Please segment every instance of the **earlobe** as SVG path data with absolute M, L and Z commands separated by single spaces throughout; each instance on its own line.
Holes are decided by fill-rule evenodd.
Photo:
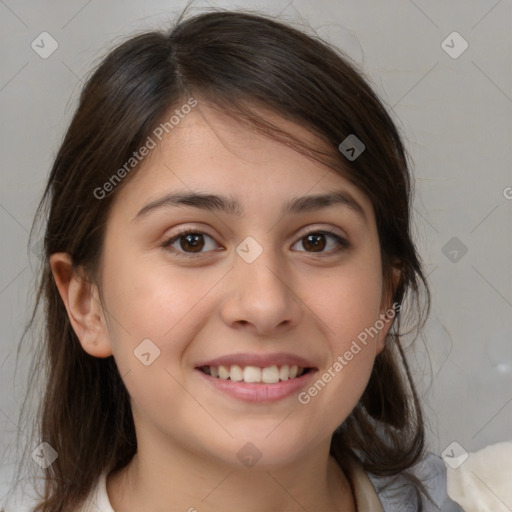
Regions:
M 401 272 L 398 267 L 393 267 L 392 270 L 390 282 L 384 283 L 381 301 L 381 307 L 379 313 L 379 319 L 383 324 L 378 336 L 376 349 L 378 354 L 385 350 L 388 334 L 394 322 L 397 312 L 397 306 L 393 301 L 395 294 L 395 292 L 399 284 L 401 276 Z
M 104 358 L 112 355 L 111 345 L 98 292 L 97 286 L 86 279 L 85 275 L 80 275 L 73 269 L 72 258 L 68 253 L 53 253 L 50 258 L 50 263 L 55 281 L 69 318 L 71 324 L 84 350 L 91 355 L 100 358 Z
M 385 348 L 388 335 L 394 321 L 395 315 L 396 314 L 392 305 L 391 307 L 384 311 L 380 313 L 379 318 L 379 326 L 383 326 L 379 331 L 376 346 L 376 353 L 378 354 L 382 352 Z

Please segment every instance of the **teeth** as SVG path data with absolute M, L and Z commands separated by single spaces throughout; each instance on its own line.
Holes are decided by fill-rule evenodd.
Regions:
M 248 366 L 244 368 L 243 373 L 243 380 L 246 382 L 250 383 L 254 383 L 261 382 L 261 369 L 257 367 L 249 366 Z
M 261 380 L 262 382 L 271 384 L 276 383 L 279 381 L 279 371 L 278 367 L 274 365 L 275 366 L 267 367 L 263 368 L 261 372 Z
M 280 370 L 279 373 L 279 378 L 284 381 L 285 379 L 286 381 L 289 377 L 289 365 L 283 365 Z
M 221 365 L 217 367 L 213 366 L 205 367 L 207 373 L 213 377 L 225 380 L 229 379 L 235 382 L 260 383 L 274 384 L 283 381 L 300 377 L 304 373 L 305 369 L 301 368 L 296 365 L 283 365 L 279 367 L 276 365 L 262 368 L 251 366 L 242 367 L 238 365 L 225 366 Z
M 222 380 L 227 380 L 230 375 L 228 368 L 227 368 L 224 366 L 220 365 L 218 368 L 219 378 L 224 379 Z
M 230 369 L 229 375 L 231 380 L 234 381 L 240 381 L 244 380 L 244 373 L 241 367 L 237 365 L 232 365 Z

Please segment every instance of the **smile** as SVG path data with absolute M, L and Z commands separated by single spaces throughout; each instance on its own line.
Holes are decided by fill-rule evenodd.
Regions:
M 235 382 L 274 384 L 292 379 L 298 378 L 308 372 L 310 368 L 305 368 L 294 365 L 275 365 L 263 367 L 253 366 L 248 365 L 244 366 L 234 364 L 229 366 L 224 365 L 214 366 L 203 366 L 199 368 L 205 374 L 217 379 L 228 380 Z

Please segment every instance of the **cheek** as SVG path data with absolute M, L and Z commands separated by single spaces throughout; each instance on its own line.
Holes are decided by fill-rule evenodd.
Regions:
M 312 402 L 316 402 L 312 407 L 322 409 L 330 417 L 329 426 L 335 428 L 348 416 L 359 400 L 364 391 L 371 374 L 376 353 L 376 342 L 379 334 L 374 329 L 379 317 L 382 293 L 382 282 L 380 261 L 369 251 L 367 257 L 361 256 L 343 271 L 337 272 L 323 283 L 326 288 L 317 288 L 315 295 L 315 310 L 323 322 L 325 335 L 328 342 L 329 355 L 325 367 L 321 369 L 313 387 L 306 390 Z M 306 395 L 303 400 L 309 400 Z
M 181 384 L 184 380 L 182 369 L 183 355 L 190 341 L 201 327 L 201 322 L 210 317 L 206 309 L 208 301 L 201 300 L 219 279 L 212 276 L 173 271 L 168 267 L 141 260 L 137 263 L 127 257 L 116 261 L 116 265 L 110 265 L 106 262 L 104 275 L 109 277 L 104 282 L 104 293 L 109 315 L 109 335 L 116 364 L 130 396 L 134 407 L 139 411 L 159 411 L 168 410 L 171 403 L 175 412 L 179 409 L 183 415 L 186 409 L 195 405 L 187 397 Z M 193 409 L 199 417 L 201 411 Z
M 219 280 L 219 274 L 210 270 L 202 272 L 197 269 L 173 269 L 168 265 L 152 262 L 136 256 L 125 253 L 123 258 L 112 258 L 105 263 L 104 275 L 109 277 L 104 282 L 104 294 L 109 316 L 109 334 L 113 352 L 119 367 L 123 366 L 126 373 L 137 361 L 134 357 L 134 353 L 143 340 L 150 339 L 160 351 L 160 363 L 165 360 L 166 365 L 176 368 L 189 341 L 208 319 L 211 312 L 207 308 L 212 306 L 205 298 Z
M 201 297 L 202 287 L 197 279 L 192 280 L 183 273 L 170 272 L 169 267 L 127 258 L 111 266 L 104 274 L 111 276 L 105 286 L 105 295 L 112 316 L 119 320 L 125 330 L 138 336 L 146 336 L 152 335 L 160 338 L 173 329 L 180 320 L 191 310 Z
M 322 289 L 318 288 L 314 298 L 316 310 L 329 328 L 329 338 L 336 347 L 338 353 L 362 332 L 366 329 L 374 325 L 379 316 L 382 294 L 382 280 L 380 264 L 373 258 L 362 258 L 346 268 L 335 273 L 326 280 Z

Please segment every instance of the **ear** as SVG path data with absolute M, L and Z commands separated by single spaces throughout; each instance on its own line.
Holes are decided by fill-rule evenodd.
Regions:
M 393 301 L 394 297 L 394 293 L 399 283 L 401 276 L 401 271 L 396 267 L 393 266 L 390 279 L 384 280 L 381 300 L 381 304 L 379 312 L 379 327 L 383 321 L 383 326 L 380 330 L 376 342 L 376 349 L 378 355 L 380 353 L 385 349 L 387 336 L 395 318 L 396 314 L 400 308 L 400 305 L 395 305 Z
M 77 274 L 73 268 L 71 256 L 67 253 L 55 253 L 50 256 L 50 264 L 56 284 L 65 307 L 71 324 L 83 348 L 88 354 L 100 358 L 109 357 L 112 353 L 110 341 L 97 286 L 90 282 L 84 276 Z

